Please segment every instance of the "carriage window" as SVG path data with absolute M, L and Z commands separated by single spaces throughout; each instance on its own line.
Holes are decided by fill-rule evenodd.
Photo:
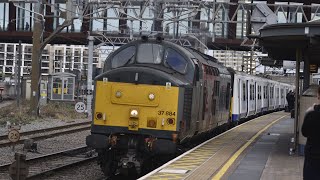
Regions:
M 252 86 L 250 84 L 250 89 L 249 100 L 252 100 Z
M 266 95 L 266 99 L 268 99 L 268 96 L 270 96 L 268 93 L 268 88 L 267 87 L 269 86 L 266 86 L 265 91 Z
M 122 50 L 113 57 L 111 66 L 113 67 L 111 68 L 116 68 L 124 65 L 128 63 L 128 62 L 132 62 L 134 59 L 135 52 L 136 50 L 135 46 L 132 46 L 128 47 Z
M 243 83 L 243 101 L 247 100 L 246 99 L 246 90 L 245 83 Z
M 183 56 L 181 55 L 176 51 L 170 48 L 167 48 L 165 54 L 165 60 L 166 64 L 167 64 L 173 69 L 183 74 L 186 72 L 187 68 L 187 62 Z M 211 67 L 206 67 L 207 70 L 207 74 L 210 74 L 211 69 L 209 68 Z
M 259 86 L 259 99 L 262 99 L 262 86 Z
M 255 99 L 253 97 L 254 90 L 253 85 L 250 85 L 250 100 L 251 100 Z
M 163 46 L 158 44 L 147 43 L 143 44 L 140 44 L 139 47 L 137 55 L 137 61 L 140 63 L 160 64 L 162 60 L 163 56 Z
M 254 85 L 252 85 L 252 100 L 255 100 L 255 95 L 256 91 L 255 93 L 256 90 Z
M 259 86 L 259 99 L 263 98 L 262 97 L 262 88 L 263 87 Z
M 262 99 L 262 86 L 259 86 L 260 91 L 259 95 L 259 99 Z
M 255 88 L 253 84 L 252 86 L 252 100 L 256 99 L 255 98 L 254 93 L 255 95 Z
M 274 99 L 273 98 L 274 92 L 273 90 L 273 87 L 270 87 L 270 98 Z

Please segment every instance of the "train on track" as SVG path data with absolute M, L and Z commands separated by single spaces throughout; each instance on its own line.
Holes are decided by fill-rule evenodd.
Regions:
M 106 60 L 103 73 L 95 78 L 95 87 L 93 109 L 93 120 L 91 130 L 91 135 L 87 136 L 86 141 L 87 145 L 96 149 L 99 154 L 99 162 L 103 172 L 108 176 L 120 169 L 126 169 L 133 168 L 139 173 L 157 157 L 163 157 L 173 155 L 183 146 L 202 137 L 207 137 L 218 130 L 225 130 L 249 118 L 264 114 L 271 111 L 282 110 L 287 104 L 285 97 L 289 90 L 294 90 L 293 86 L 236 71 L 225 67 L 214 58 L 191 48 L 185 47 L 166 41 L 161 38 L 151 39 L 144 37 L 140 40 L 134 41 L 122 46 L 110 55 Z

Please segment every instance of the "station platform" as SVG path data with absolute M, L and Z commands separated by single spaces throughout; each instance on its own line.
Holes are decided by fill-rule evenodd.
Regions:
M 290 140 L 293 135 L 294 120 L 290 118 L 290 114 L 283 112 L 277 112 L 259 117 L 242 124 L 223 133 L 201 144 L 167 163 L 139 179 L 141 180 L 152 180 L 165 179 L 172 180 L 189 179 L 187 180 L 201 179 L 205 180 L 210 179 L 253 180 L 259 179 L 268 180 L 303 179 L 302 176 L 304 157 L 296 155 L 289 155 Z

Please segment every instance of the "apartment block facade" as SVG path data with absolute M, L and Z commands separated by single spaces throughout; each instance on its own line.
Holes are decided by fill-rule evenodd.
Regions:
M 41 74 L 44 76 L 55 73 L 60 72 L 70 72 L 76 70 L 84 72 L 88 69 L 88 48 L 84 46 L 72 45 L 47 45 L 44 50 L 41 59 Z M 3 76 L 10 76 L 18 72 L 17 68 L 17 64 L 19 57 L 19 44 L 7 43 L 0 43 L 0 73 Z M 32 53 L 32 44 L 22 44 L 21 72 L 21 75 L 29 75 L 31 71 Z M 99 50 L 95 50 L 93 56 L 93 67 L 100 68 L 102 67 L 102 59 L 100 55 Z

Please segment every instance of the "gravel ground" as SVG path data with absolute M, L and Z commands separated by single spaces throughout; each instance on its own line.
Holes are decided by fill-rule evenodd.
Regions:
M 4 101 L 0 103 L 0 108 L 10 105 L 15 102 L 13 101 Z
M 38 153 L 34 153 L 28 152 L 27 154 L 27 158 L 36 157 L 46 154 L 52 153 L 77 147 L 86 145 L 85 144 L 85 142 L 86 136 L 90 134 L 90 130 L 85 130 L 87 131 L 83 131 L 65 135 L 63 135 L 43 140 L 36 141 L 37 145 Z M 14 158 L 14 152 L 11 147 L 2 147 L 4 148 L 0 148 L 0 164 L 3 164 L 12 162 Z M 15 152 L 21 152 L 23 147 L 23 145 L 19 145 L 15 146 Z
M 102 172 L 99 166 L 96 161 L 94 162 L 90 162 L 77 166 L 73 168 L 68 168 L 65 170 L 57 172 L 49 177 L 45 178 L 47 180 L 133 180 L 137 178 L 135 178 L 122 175 L 118 175 L 114 177 L 110 178 L 106 178 Z
M 46 178 L 46 180 L 103 180 L 105 179 L 103 174 L 99 166 L 96 161 L 94 162 L 90 162 L 73 168 L 69 168 L 65 170 L 57 172 L 57 173 L 51 176 Z
M 63 126 L 69 124 L 78 123 L 82 122 L 89 121 L 88 119 L 83 119 L 65 120 L 52 119 L 48 119 L 46 120 L 38 120 L 28 123 L 30 124 L 21 125 L 21 129 L 18 131 L 21 132 L 30 131 L 38 129 L 51 128 L 49 127 Z M 4 126 L 0 126 L 0 135 L 5 135 L 8 133 L 8 129 L 5 124 Z

